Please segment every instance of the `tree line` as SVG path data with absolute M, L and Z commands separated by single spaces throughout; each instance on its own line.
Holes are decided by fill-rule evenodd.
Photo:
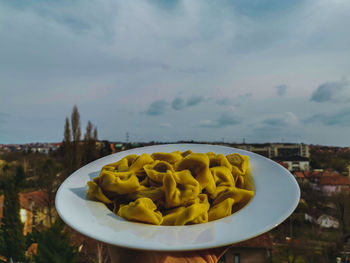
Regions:
M 74 105 L 70 118 L 66 117 L 64 127 L 63 138 L 61 146 L 58 150 L 47 155 L 38 153 L 30 153 L 26 152 L 13 154 L 6 156 L 1 156 L 0 159 L 5 159 L 5 165 L 0 166 L 0 195 L 4 195 L 3 208 L 3 214 L 0 224 L 0 255 L 4 256 L 10 262 L 78 262 L 78 250 L 69 244 L 69 235 L 65 229 L 65 225 L 58 217 L 55 210 L 54 205 L 55 196 L 60 184 L 72 173 L 84 165 L 100 157 L 110 153 L 109 142 L 103 142 L 101 147 L 98 146 L 98 134 L 97 127 L 93 125 L 91 121 L 88 121 L 83 137 L 81 131 L 80 114 L 76 105 Z M 47 216 L 50 227 L 34 227 L 31 233 L 24 235 L 23 230 L 24 226 L 21 222 L 19 192 L 30 190 L 40 190 L 46 193 L 44 202 L 47 209 Z M 34 257 L 30 258 L 25 255 L 25 252 L 32 243 L 38 244 L 37 253 Z
M 88 122 L 84 136 L 82 141 L 81 135 L 81 131 L 80 116 L 77 106 L 75 105 L 72 111 L 70 121 L 67 116 L 65 120 L 64 133 L 64 137 L 61 148 L 61 152 L 63 159 L 63 165 L 65 169 L 65 176 L 67 176 L 82 166 L 98 158 L 99 154 L 98 148 L 96 144 L 98 140 L 98 133 L 97 129 L 89 120 Z

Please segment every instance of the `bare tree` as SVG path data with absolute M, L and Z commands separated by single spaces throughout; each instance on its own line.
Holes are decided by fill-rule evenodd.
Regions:
M 62 145 L 62 149 L 64 168 L 64 177 L 67 177 L 73 171 L 72 156 L 72 147 L 71 134 L 69 118 L 67 117 L 66 116 L 65 122 L 64 135 L 64 139 Z
M 87 141 L 92 139 L 93 138 L 92 136 L 93 126 L 91 122 L 89 120 L 86 128 L 86 132 L 84 136 L 84 140 L 86 140 Z
M 93 136 L 93 138 L 97 143 L 98 139 L 98 132 L 96 126 L 94 129 Z
M 110 262 L 110 257 L 109 259 L 108 251 L 106 245 L 101 242 L 97 242 L 97 262 L 100 263 L 106 263 Z
M 80 140 L 81 135 L 80 124 L 80 115 L 78 109 L 76 105 L 74 105 L 71 116 L 72 135 L 74 143 L 75 142 L 79 142 Z
M 71 116 L 71 121 L 72 137 L 73 141 L 72 146 L 72 156 L 73 170 L 80 168 L 81 164 L 81 149 L 80 144 L 81 136 L 80 119 L 80 115 L 78 109 L 76 105 L 74 105 Z
M 48 208 L 47 213 L 49 220 L 50 227 L 54 222 L 54 214 L 53 216 L 54 206 L 55 196 L 57 191 L 60 184 L 59 176 L 60 174 L 61 168 L 60 164 L 54 161 L 53 159 L 47 158 L 41 165 L 38 169 L 39 169 L 38 184 L 39 188 L 45 192 L 46 194 L 43 200 Z
M 97 147 L 96 143 L 97 139 L 97 130 L 89 120 L 86 129 L 86 131 L 84 137 L 83 156 L 83 164 L 86 164 L 96 159 L 97 159 L 98 155 Z
M 69 119 L 67 116 L 65 120 L 64 136 L 64 142 L 69 143 L 71 143 L 71 135 L 70 126 Z

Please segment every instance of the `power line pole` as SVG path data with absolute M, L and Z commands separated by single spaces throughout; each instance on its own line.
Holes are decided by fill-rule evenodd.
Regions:
M 129 132 L 126 132 L 126 141 L 128 144 L 129 140 Z

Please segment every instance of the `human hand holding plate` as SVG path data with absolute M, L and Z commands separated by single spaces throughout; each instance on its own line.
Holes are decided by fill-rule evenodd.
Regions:
M 188 262 L 195 263 L 213 263 L 218 262 L 222 255 L 226 252 L 229 247 L 221 247 L 217 248 L 194 251 L 159 251 L 137 250 L 128 249 L 109 245 L 108 248 L 108 252 L 112 263 L 124 262 L 143 263 L 184 263 Z

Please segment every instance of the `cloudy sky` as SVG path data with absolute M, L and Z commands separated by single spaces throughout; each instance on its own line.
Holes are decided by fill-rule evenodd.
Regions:
M 73 106 L 77 105 L 80 113 L 83 134 L 88 120 L 98 127 L 99 139 L 125 141 L 127 131 L 131 141 L 169 141 L 188 140 L 240 142 L 245 138 L 245 142 L 299 142 L 328 145 L 350 146 L 350 15 L 350 0 L 311 0 L 199 1 L 189 0 L 177 1 L 145 0 L 133 1 L 95 0 L 89 1 L 45 0 L 31 1 L 13 0 L 0 2 L 0 143 L 55 142 L 62 140 L 65 118 L 70 116 Z

